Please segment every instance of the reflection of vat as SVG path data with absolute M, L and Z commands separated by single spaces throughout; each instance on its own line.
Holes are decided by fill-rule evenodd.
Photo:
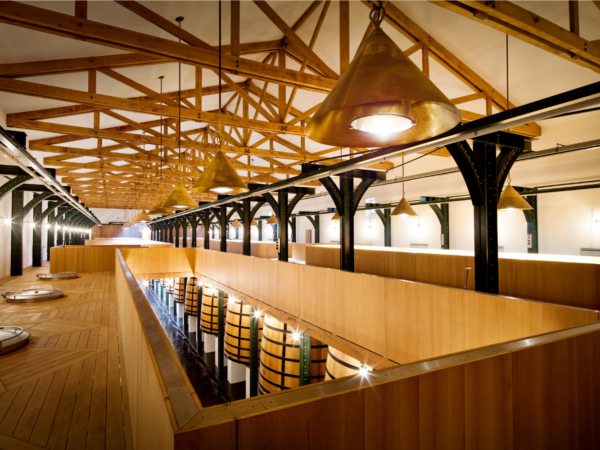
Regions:
M 31 303 L 57 299 L 63 297 L 64 295 L 63 291 L 57 288 L 41 288 L 37 289 L 33 288 L 28 288 L 18 292 L 6 292 L 1 295 L 10 303 Z
M 20 327 L 14 326 L 2 326 L 0 329 L 0 354 L 5 354 L 16 350 L 28 344 L 29 340 L 29 333 Z
M 38 273 L 37 275 L 38 279 L 43 280 L 62 280 L 78 278 L 78 274 L 75 272 L 61 272 L 59 273 Z

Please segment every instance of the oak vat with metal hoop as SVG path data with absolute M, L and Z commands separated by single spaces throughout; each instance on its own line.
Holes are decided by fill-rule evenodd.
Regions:
M 261 346 L 259 382 L 259 390 L 261 394 L 265 394 L 282 390 L 295 388 L 300 386 L 300 344 L 293 337 L 294 331 L 286 324 L 269 316 L 265 316 Z M 311 384 L 319 382 L 324 380 L 327 351 L 327 345 L 311 337 Z
M 332 380 L 348 376 L 358 375 L 361 369 L 366 369 L 371 372 L 372 368 L 366 365 L 362 364 L 357 360 L 330 346 L 327 353 L 326 372 L 325 380 Z
M 197 285 L 198 281 L 196 277 L 192 277 L 188 279 L 186 290 L 185 301 L 185 313 L 192 316 L 198 316 L 198 287 Z
M 179 303 L 185 303 L 186 287 L 186 278 L 181 277 L 175 279 L 174 294 L 174 302 Z
M 225 343 L 224 348 L 226 357 L 231 361 L 249 366 L 250 364 L 250 337 L 251 305 L 242 302 L 238 299 L 228 302 L 225 329 Z M 259 328 L 258 332 L 259 348 L 262 337 L 264 314 L 261 314 L 259 318 Z
M 219 290 L 205 285 L 203 288 L 202 297 L 202 302 L 200 316 L 200 330 L 206 333 L 217 336 L 218 334 L 218 312 Z M 224 307 L 227 307 L 228 298 L 228 294 L 224 292 Z M 223 316 L 223 326 L 225 323 L 225 313 Z

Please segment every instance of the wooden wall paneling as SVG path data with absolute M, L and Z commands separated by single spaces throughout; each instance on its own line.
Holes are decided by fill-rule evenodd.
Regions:
M 290 243 L 292 251 L 292 253 L 291 258 L 295 260 L 306 261 L 306 244 L 304 243 Z
M 355 273 L 366 273 L 379 276 L 388 277 L 392 276 L 391 273 L 391 260 L 392 252 L 374 252 L 360 249 L 356 249 L 355 252 Z
M 276 276 L 274 280 L 276 288 L 277 302 L 277 307 L 289 314 L 296 317 L 300 317 L 299 276 L 301 266 L 294 263 L 284 262 L 276 264 Z
M 390 260 L 390 277 L 413 281 L 417 281 L 416 268 L 416 254 L 412 253 L 388 252 Z
M 122 341 L 122 362 L 125 366 L 127 373 L 128 383 L 127 387 L 135 448 L 151 449 L 174 449 L 173 417 L 169 413 L 168 394 L 157 374 L 158 369 L 155 365 L 135 304 L 124 273 L 120 265 L 115 274 L 116 280 L 118 316 L 120 324 L 119 329 Z
M 142 233 L 141 229 L 132 228 L 122 229 L 122 225 L 104 225 L 100 227 L 96 225 L 91 230 L 92 239 L 101 238 L 127 237 L 130 238 L 142 238 Z
M 328 316 L 335 325 L 333 329 L 337 335 L 366 348 L 373 349 L 381 349 L 378 353 L 383 354 L 382 350 L 385 349 L 385 341 L 386 335 L 384 327 L 386 323 L 385 318 L 385 278 L 339 271 L 336 275 L 337 280 L 335 284 L 337 292 L 328 292 L 331 297 L 327 298 L 327 304 L 332 305 L 328 308 Z
M 340 265 L 340 261 L 339 248 L 313 244 L 313 245 L 306 245 L 306 264 L 319 267 L 323 267 L 339 269 Z
M 469 289 L 474 290 L 475 283 L 474 268 L 474 257 L 469 256 L 447 255 L 415 253 L 416 265 L 416 276 L 415 281 L 449 287 L 460 288 L 464 288 L 466 277 L 465 267 L 471 267 L 469 275 Z
M 312 266 L 303 266 L 299 273 L 299 317 L 305 321 L 313 324 L 317 324 L 319 320 L 319 307 L 323 291 L 318 278 L 324 273 L 322 269 Z

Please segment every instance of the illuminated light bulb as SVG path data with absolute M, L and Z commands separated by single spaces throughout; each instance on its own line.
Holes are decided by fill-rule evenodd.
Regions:
M 369 370 L 365 367 L 364 366 L 359 369 L 359 375 L 364 378 L 369 376 Z
M 254 313 L 254 318 L 259 319 L 261 316 L 261 312 L 257 310 Z
M 31 228 L 35 228 L 36 226 L 36 224 L 35 223 L 31 223 L 30 226 Z
M 230 188 L 224 187 L 221 187 L 217 188 L 213 188 L 209 190 L 211 191 L 220 194 L 224 194 L 232 191 L 234 189 Z
M 146 280 L 143 281 L 143 286 L 146 287 L 148 286 L 148 281 Z
M 292 337 L 295 341 L 299 341 L 301 336 L 299 332 L 294 332 L 292 333 Z
M 351 121 L 350 128 L 357 131 L 380 135 L 385 135 L 398 133 L 406 131 L 413 127 L 416 123 L 414 121 L 404 116 L 391 114 L 382 114 L 378 115 L 374 115 L 364 116 Z
M 9 218 L 5 218 L 4 221 L 4 223 L 8 225 L 9 224 L 11 224 L 11 219 Z

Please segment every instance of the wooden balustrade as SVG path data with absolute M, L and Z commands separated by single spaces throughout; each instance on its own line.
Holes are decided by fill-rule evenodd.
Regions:
M 556 255 L 500 254 L 499 269 L 500 295 L 510 296 L 590 309 L 600 309 L 600 258 Z M 355 272 L 394 278 L 456 288 L 464 288 L 466 277 L 465 267 L 471 267 L 468 285 L 470 290 L 474 290 L 474 258 L 471 252 L 461 251 L 438 251 L 411 249 L 357 246 L 355 250 Z M 339 245 L 306 245 L 306 264 L 320 267 L 339 268 Z

